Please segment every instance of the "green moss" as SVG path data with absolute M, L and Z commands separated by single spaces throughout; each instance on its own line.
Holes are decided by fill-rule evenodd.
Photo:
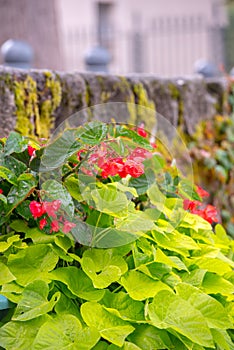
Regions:
M 14 86 L 14 90 L 16 109 L 16 130 L 26 136 L 36 136 L 42 138 L 48 138 L 51 130 L 54 125 L 54 121 L 53 114 L 55 110 L 61 103 L 61 86 L 59 81 L 53 78 L 52 74 L 49 72 L 44 73 L 46 79 L 43 91 L 38 91 L 36 82 L 29 74 L 24 81 L 15 81 Z
M 152 130 L 155 125 L 155 114 L 156 110 L 155 105 L 153 101 L 149 99 L 147 91 L 144 87 L 142 83 L 138 83 L 133 85 L 133 90 L 135 97 L 135 103 L 137 104 L 136 109 L 136 113 L 135 120 L 131 123 L 138 124 L 144 122 L 146 130 Z M 146 108 L 141 108 L 144 107 Z
M 24 81 L 15 81 L 14 86 L 14 90 L 16 109 L 16 124 L 15 129 L 19 132 L 26 136 L 32 136 L 36 134 L 35 127 L 39 122 L 38 96 L 37 95 L 37 85 L 31 76 L 27 76 Z M 35 121 L 35 126 L 33 125 Z

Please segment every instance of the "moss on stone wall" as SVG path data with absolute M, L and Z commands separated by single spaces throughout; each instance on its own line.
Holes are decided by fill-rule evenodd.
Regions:
M 156 114 L 156 108 L 154 103 L 148 96 L 147 90 L 146 89 L 143 85 L 142 83 L 137 83 L 133 85 L 133 91 L 135 96 L 136 110 L 136 115 L 135 119 L 132 123 L 136 124 L 137 125 L 143 122 L 147 130 L 151 130 L 153 129 L 155 125 L 156 119 L 155 112 Z M 144 107 L 146 108 L 141 108 Z
M 16 125 L 15 130 L 26 136 L 36 136 L 42 138 L 49 138 L 50 132 L 54 125 L 54 121 L 53 114 L 56 108 L 60 105 L 61 99 L 61 89 L 60 82 L 49 72 L 45 72 L 45 83 L 42 91 L 38 91 L 37 82 L 29 74 L 24 81 L 15 81 L 14 86 L 14 92 L 16 108 Z
M 179 89 L 177 88 L 175 84 L 171 83 L 169 83 L 168 86 L 172 98 L 177 101 L 178 105 L 178 123 L 177 127 L 179 127 L 180 128 L 184 122 L 183 118 L 184 110 L 184 106 Z

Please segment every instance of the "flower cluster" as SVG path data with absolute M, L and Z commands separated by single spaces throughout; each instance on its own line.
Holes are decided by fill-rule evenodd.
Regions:
M 36 219 L 40 218 L 39 223 L 39 227 L 42 231 L 46 226 L 50 228 L 50 233 L 55 232 L 62 231 L 65 233 L 69 233 L 72 228 L 76 226 L 75 224 L 70 222 L 66 220 L 61 216 L 60 215 L 59 219 L 57 213 L 61 205 L 61 201 L 59 200 L 55 200 L 51 202 L 46 202 L 48 201 L 43 202 L 31 201 L 29 207 L 32 215 L 34 219 Z M 47 219 L 52 217 L 52 221 Z
M 189 210 L 192 213 L 200 216 L 204 219 L 210 223 L 217 222 L 219 221 L 218 217 L 218 213 L 216 208 L 210 204 L 206 205 L 197 200 L 194 200 L 184 199 L 183 204 L 185 210 Z M 199 186 L 198 187 L 197 185 L 196 190 L 198 194 L 201 198 L 208 197 L 209 195 L 210 194 Z
M 140 176 L 144 173 L 144 168 L 143 161 L 147 158 L 148 158 L 152 157 L 152 153 L 142 148 L 138 147 L 126 158 L 119 157 L 111 158 L 107 159 L 109 160 L 99 165 L 101 169 L 101 177 L 106 178 L 109 176 L 113 176 L 118 175 L 122 178 L 124 178 L 128 175 L 132 176 L 132 177 L 136 178 Z

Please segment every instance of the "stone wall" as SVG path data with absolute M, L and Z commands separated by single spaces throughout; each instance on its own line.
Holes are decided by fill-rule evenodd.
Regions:
M 175 79 L 164 79 L 155 76 L 137 75 L 120 76 L 114 75 L 72 72 L 68 73 L 47 71 L 43 70 L 24 70 L 12 69 L 0 66 L 0 137 L 6 136 L 11 130 L 16 130 L 25 135 L 47 137 L 52 129 L 57 126 L 68 117 L 78 111 L 87 107 L 108 102 L 120 102 L 135 103 L 152 109 L 163 115 L 175 126 L 179 126 L 185 133 L 192 134 L 199 120 L 213 117 L 217 112 L 222 113 L 224 108 L 225 92 L 224 83 L 220 80 L 208 81 L 199 76 L 187 77 Z M 133 115 L 138 110 L 129 108 L 128 112 L 118 116 L 118 121 L 115 115 L 109 115 L 110 119 L 115 117 L 116 121 L 137 123 L 145 120 L 143 115 Z M 86 119 L 91 119 L 97 117 L 91 114 Z

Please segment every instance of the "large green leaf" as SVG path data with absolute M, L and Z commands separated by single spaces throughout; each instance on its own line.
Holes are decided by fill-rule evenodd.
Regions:
M 91 279 L 95 288 L 104 288 L 108 287 L 112 283 L 118 281 L 121 276 L 126 272 L 128 268 L 126 263 L 124 259 L 119 255 L 115 254 L 112 249 L 102 250 L 104 249 L 93 249 L 85 251 L 82 258 L 81 263 L 83 270 Z
M 155 226 L 153 220 L 150 220 L 148 216 L 144 212 L 140 211 L 134 211 L 136 212 L 129 213 L 127 217 L 121 218 L 116 219 L 115 222 L 116 228 L 119 230 L 125 231 L 129 231 L 133 233 L 146 232 L 152 230 Z
M 136 325 L 136 330 L 128 337 L 130 341 L 131 341 L 137 345 L 138 345 L 140 349 L 144 350 L 155 349 L 153 350 L 165 349 L 169 349 L 173 348 L 173 345 L 167 332 L 167 331 L 161 329 L 157 329 L 157 328 L 150 325 L 138 325 L 137 327 Z
M 234 350 L 234 344 L 228 333 L 224 330 L 220 329 L 211 329 L 211 330 L 215 344 L 218 346 L 218 349 L 223 350 Z
M 10 254 L 8 261 L 8 266 L 10 270 L 17 279 L 17 283 L 21 285 L 25 286 L 29 283 L 35 280 L 41 279 L 49 282 L 48 272 L 54 269 L 58 261 L 58 257 L 52 250 L 49 245 L 43 244 L 35 245 L 29 246 L 23 250 L 19 251 L 15 254 Z
M 98 211 L 111 215 L 115 217 L 119 217 L 126 216 L 129 203 L 129 202 L 125 194 L 115 189 L 111 186 L 107 185 L 103 185 L 102 188 L 93 190 L 92 193 L 92 197 L 95 203 L 95 206 Z
M 141 321 L 145 321 L 144 312 L 144 305 L 142 302 L 131 299 L 129 295 L 123 292 L 113 293 L 112 293 L 108 290 L 107 290 L 101 302 L 107 309 L 110 312 L 116 315 L 124 320 L 135 321 L 133 322 Z
M 183 256 L 188 256 L 190 255 L 189 250 L 200 250 L 200 248 L 196 242 L 190 237 L 180 233 L 178 231 L 174 230 L 173 234 L 168 232 L 163 234 L 161 232 L 155 231 L 152 232 L 156 243 L 161 247 L 170 251 L 179 253 Z
M 45 199 L 54 200 L 60 200 L 61 202 L 61 209 L 65 211 L 68 215 L 72 217 L 74 213 L 74 204 L 71 195 L 63 185 L 55 180 L 48 180 L 42 184 L 42 189 L 47 192 L 45 194 Z
M 16 283 L 17 282 L 13 281 L 2 285 L 1 290 L 1 294 L 5 296 L 6 298 L 12 302 L 17 304 L 20 300 L 21 299 L 21 295 L 23 291 L 24 288 Z
M 82 145 L 77 139 L 76 134 L 76 129 L 67 129 L 66 131 L 62 130 L 62 133 L 46 147 L 43 155 L 41 158 L 40 172 L 46 172 L 46 171 L 50 172 L 62 165 L 71 155 L 80 149 Z
M 159 291 L 164 290 L 171 290 L 167 285 L 162 282 L 158 280 L 158 281 L 151 278 L 143 273 L 136 271 L 132 270 L 128 272 L 122 277 L 120 282 L 126 290 L 132 299 L 137 300 L 142 300 L 146 299 L 150 297 L 154 297 Z
M 13 153 L 20 153 L 24 151 L 27 147 L 28 141 L 22 136 L 18 133 L 14 132 L 11 132 L 8 137 L 6 141 L 4 152 L 6 156 L 8 156 Z
M 82 328 L 80 321 L 76 317 L 72 315 L 59 315 L 43 324 L 38 333 L 34 341 L 32 349 L 35 350 L 42 350 L 46 349 L 51 350 L 57 349 L 82 350 L 91 350 L 98 341 L 100 337 L 98 332 L 93 326 Z
M 40 317 L 33 320 L 22 322 L 15 321 L 11 321 L 7 323 L 0 328 L 0 345 L 3 349 L 8 350 L 17 350 L 34 349 L 32 344 L 36 336 L 38 331 L 43 324 L 49 319 L 49 315 L 47 315 Z
M 121 347 L 124 343 L 125 338 L 134 331 L 134 327 L 131 326 L 129 322 L 124 321 L 106 310 L 103 306 L 97 303 L 91 302 L 87 302 L 81 305 L 81 314 L 86 324 L 91 327 L 92 326 L 96 327 L 99 331 L 101 336 L 105 339 L 114 344 Z
M 9 213 L 29 196 L 33 191 L 37 184 L 37 180 L 35 178 L 32 174 L 23 174 L 18 177 L 17 182 L 18 182 L 16 186 L 12 186 L 12 187 L 7 197 L 8 203 L 7 209 L 8 213 L 7 214 Z
M 12 171 L 5 167 L 1 166 L 0 167 L 0 178 L 2 178 L 6 180 L 10 183 L 14 185 L 17 185 L 17 179 L 15 175 Z
M 217 300 L 201 291 L 197 288 L 187 284 L 188 283 L 181 283 L 176 286 L 176 290 L 179 296 L 184 299 L 188 301 L 193 307 L 200 311 L 205 318 L 209 327 L 211 328 L 226 329 L 231 328 L 232 324 L 227 312 L 223 306 Z
M 74 266 L 70 266 L 68 267 L 64 267 L 58 268 L 51 272 L 49 275 L 50 278 L 64 283 L 73 294 L 83 299 L 92 301 L 93 300 L 97 301 L 101 299 L 104 294 L 104 290 L 99 290 L 94 288 L 92 282 L 88 276 L 80 269 Z
M 61 294 L 58 292 L 53 295 L 50 301 L 48 301 L 49 287 L 44 281 L 40 280 L 36 280 L 26 286 L 22 294 L 22 297 L 17 306 L 14 314 L 12 320 L 21 321 L 27 321 L 43 315 L 49 313 L 54 307 Z
M 76 301 L 62 293 L 61 294 L 54 308 L 55 312 L 60 315 L 67 314 L 73 315 L 77 317 L 82 323 L 83 321 L 80 314 L 79 309 L 77 306 Z
M 1 270 L 0 279 L 0 285 L 4 285 L 3 284 L 11 282 L 17 278 L 11 273 L 11 272 L 8 267 L 4 263 L 0 262 L 0 272 Z
M 154 326 L 160 329 L 171 329 L 183 335 L 189 339 L 193 342 L 200 345 L 213 348 L 214 347 L 212 335 L 208 327 L 205 319 L 201 312 L 196 309 L 187 301 L 176 295 L 172 292 L 166 291 L 160 291 L 154 298 L 152 303 L 148 307 L 150 320 Z
M 207 294 L 221 294 L 225 296 L 229 296 L 233 294 L 234 292 L 234 284 L 222 277 L 210 272 L 207 272 L 204 277 L 203 281 L 202 282 L 202 286 Z
M 107 135 L 108 129 L 107 124 L 98 121 L 95 121 L 88 123 L 81 127 L 77 129 L 76 135 L 80 140 L 86 144 L 90 145 L 94 145 L 99 144 L 99 142 L 105 139 Z
M 2 161 L 2 165 L 0 161 L 0 164 L 12 171 L 15 175 L 17 177 L 19 176 L 26 171 L 27 167 L 27 165 L 12 156 L 7 156 L 6 158 L 5 156 L 3 163 Z

